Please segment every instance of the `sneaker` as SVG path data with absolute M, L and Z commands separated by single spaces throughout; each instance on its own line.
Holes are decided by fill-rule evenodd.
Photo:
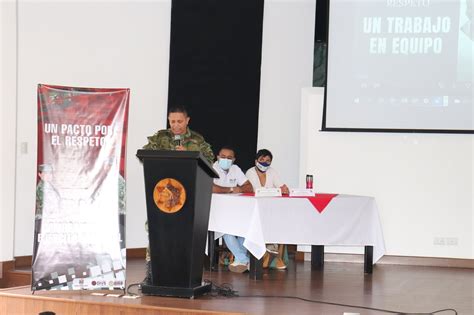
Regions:
M 248 264 L 240 263 L 241 262 L 236 262 L 234 261 L 233 263 L 229 265 L 229 270 L 232 272 L 238 273 L 242 273 L 248 270 Z
M 274 262 L 273 264 L 272 262 L 271 269 L 283 270 L 285 270 L 287 269 L 287 265 L 285 264 L 281 258 L 277 257 Z

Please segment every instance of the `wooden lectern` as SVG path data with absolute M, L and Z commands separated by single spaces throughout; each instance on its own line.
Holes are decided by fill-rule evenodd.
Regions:
M 206 238 L 208 227 L 210 206 L 212 194 L 212 180 L 218 176 L 212 167 L 199 151 L 173 151 L 137 150 L 137 156 L 143 163 L 145 184 L 152 276 L 152 285 L 142 285 L 142 294 L 193 298 L 211 290 L 210 284 L 202 285 L 202 278 Z

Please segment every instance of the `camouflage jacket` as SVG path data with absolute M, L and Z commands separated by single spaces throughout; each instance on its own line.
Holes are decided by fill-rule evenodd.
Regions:
M 205 141 L 203 136 L 198 133 L 191 130 L 187 127 L 187 132 L 183 135 L 183 139 L 181 144 L 189 151 L 200 151 L 207 160 L 212 164 L 214 160 L 214 155 L 212 151 L 211 146 Z M 161 130 L 152 136 L 148 137 L 148 143 L 142 149 L 161 150 L 174 150 L 176 145 L 175 143 L 174 136 L 170 129 Z
M 119 214 L 125 214 L 126 212 L 126 183 L 124 178 L 120 175 L 119 176 L 118 194 L 119 204 Z
M 46 206 L 51 211 L 57 212 L 59 209 L 59 205 L 61 197 L 58 192 L 54 186 L 47 182 L 40 180 L 36 188 L 36 200 L 35 215 L 35 219 L 42 219 L 43 215 L 43 211 Z

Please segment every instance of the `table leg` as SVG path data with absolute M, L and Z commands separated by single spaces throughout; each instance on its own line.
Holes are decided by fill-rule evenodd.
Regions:
M 372 274 L 373 268 L 373 246 L 365 246 L 364 257 L 364 273 L 368 274 Z
M 215 270 L 216 266 L 215 261 L 215 242 L 214 237 L 215 239 L 215 235 L 214 231 L 208 231 L 208 249 L 209 267 L 209 271 Z
M 250 255 L 249 278 L 253 280 L 262 280 L 263 278 L 263 268 L 262 259 L 256 259 L 251 253 Z
M 312 245 L 311 248 L 311 264 L 312 270 L 322 270 L 324 267 L 324 245 Z

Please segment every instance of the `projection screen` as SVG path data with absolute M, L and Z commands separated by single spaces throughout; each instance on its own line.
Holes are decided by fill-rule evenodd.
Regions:
M 328 131 L 435 132 L 474 133 L 473 90 L 474 0 L 329 0 L 327 81 L 322 129 Z

